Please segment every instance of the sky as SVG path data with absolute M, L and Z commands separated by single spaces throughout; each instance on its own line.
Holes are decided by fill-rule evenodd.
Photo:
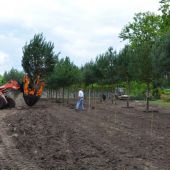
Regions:
M 130 22 L 132 22 L 135 13 L 148 11 L 157 12 L 159 7 L 159 0 L 85 0 L 0 0 L 0 74 L 2 74 L 6 71 L 9 71 L 12 67 L 19 70 L 22 70 L 21 62 L 23 54 L 22 50 L 25 44 L 30 42 L 33 38 L 35 34 L 43 33 L 43 35 L 47 42 L 52 41 L 55 47 L 54 49 L 55 53 L 61 52 L 60 57 L 61 58 L 68 56 L 72 62 L 78 66 L 81 66 L 90 61 L 95 59 L 97 55 L 104 53 L 111 45 L 115 51 L 121 50 L 125 44 L 119 37 L 119 34 L 124 26 Z

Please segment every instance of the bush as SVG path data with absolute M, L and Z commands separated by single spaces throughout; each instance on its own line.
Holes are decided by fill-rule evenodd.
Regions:
M 139 99 L 139 100 L 144 98 L 145 96 L 145 94 L 147 87 L 145 83 L 138 82 L 136 81 L 132 81 L 131 84 L 131 91 L 130 95 L 135 97 L 132 98 L 138 99 Z
M 161 92 L 161 94 L 170 95 L 170 89 L 162 89 Z
M 170 102 L 170 94 L 161 94 L 161 95 L 160 99 L 166 101 L 166 102 Z

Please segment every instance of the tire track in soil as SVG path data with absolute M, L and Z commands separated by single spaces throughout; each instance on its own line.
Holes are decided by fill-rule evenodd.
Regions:
M 11 115 L 16 113 L 16 110 L 10 109 L 12 110 L 8 110 L 6 109 L 4 113 L 4 110 L 0 111 L 0 169 L 5 170 L 42 170 L 39 168 L 31 162 L 22 157 L 21 153 L 16 149 L 15 145 L 12 140 L 12 136 L 9 136 L 6 131 L 6 126 L 3 120 L 6 116 L 10 114 Z
M 133 133 L 129 132 L 123 128 L 124 129 L 115 128 L 113 124 L 110 124 L 114 122 L 106 122 L 109 124 L 101 125 L 101 121 L 103 123 L 103 119 L 100 120 L 100 116 L 99 115 L 96 117 L 90 113 L 86 112 L 80 112 L 76 113 L 73 111 L 68 109 L 68 111 L 61 113 L 62 109 L 61 108 L 60 113 L 62 116 L 68 120 L 69 120 L 75 123 L 78 122 L 75 126 L 79 126 L 77 128 L 83 131 L 86 131 L 85 134 L 88 135 L 88 139 L 91 139 L 91 142 L 96 141 L 98 141 L 98 143 L 94 142 L 94 147 L 99 148 L 101 148 L 98 150 L 102 150 L 105 149 L 105 157 L 110 157 L 108 153 L 109 148 L 113 153 L 115 153 L 119 153 L 120 158 L 116 158 L 116 154 L 115 155 L 115 157 L 120 164 L 117 167 L 118 169 L 122 167 L 126 167 L 126 163 L 129 166 L 128 164 L 130 163 L 129 160 L 133 160 L 134 164 L 134 167 L 128 167 L 134 169 L 138 167 L 138 169 L 146 169 L 155 170 L 159 169 L 159 168 L 155 166 L 149 161 L 144 158 L 140 157 L 136 157 L 135 149 L 131 151 L 131 146 L 133 149 L 133 146 L 134 142 L 129 142 L 134 140 L 138 143 L 139 142 L 138 135 L 134 135 Z M 126 139 L 121 139 L 121 135 L 128 139 L 127 142 L 128 142 L 130 146 L 126 147 L 127 146 L 122 146 L 122 149 L 120 146 L 116 146 L 116 142 L 111 141 L 116 139 L 112 137 L 114 134 L 118 136 L 117 143 L 120 143 L 118 142 L 119 138 L 122 141 Z M 113 130 L 118 131 L 111 135 L 108 133 L 111 128 L 112 134 Z M 122 159 L 124 163 L 125 161 L 124 165 L 119 162 Z M 61 119 L 61 115 L 55 115 L 57 116 Z M 70 122 L 67 122 L 69 127 Z M 107 133 L 104 135 L 105 131 Z M 105 148 L 102 147 L 103 144 Z M 80 119 L 77 117 L 81 117 Z
M 117 170 L 117 160 L 114 154 L 113 149 L 114 148 L 110 148 L 110 143 L 107 141 L 101 138 L 101 136 L 96 136 L 96 133 L 92 130 L 91 129 L 91 123 L 93 124 L 93 122 L 90 122 L 86 123 L 81 121 L 85 117 L 79 113 L 78 113 L 67 108 L 62 109 L 62 105 L 58 108 L 54 106 L 53 110 L 58 110 L 58 112 L 53 113 L 54 116 L 61 121 L 63 121 L 66 127 L 70 127 L 67 131 L 63 136 L 64 140 L 67 141 L 68 142 L 64 142 L 66 146 L 67 150 L 69 150 L 69 155 L 74 168 L 72 169 L 78 169 L 76 170 L 83 169 L 92 169 L 92 170 L 96 169 L 101 170 L 105 169 L 110 170 Z M 66 136 L 67 136 L 67 140 L 66 140 Z M 85 121 L 87 120 L 86 118 Z
M 164 146 L 168 146 L 168 138 L 163 131 L 163 134 L 162 132 L 163 128 L 160 129 L 161 131 L 156 133 L 156 130 L 151 133 L 150 126 L 151 118 L 151 114 L 153 113 L 145 113 L 141 110 L 143 109 L 137 110 L 134 108 L 127 109 L 119 107 L 119 108 L 117 124 L 114 123 L 114 116 L 111 116 L 109 120 L 108 118 L 107 121 L 108 125 L 104 125 L 103 128 L 110 129 L 110 133 L 113 129 L 118 131 L 123 134 L 120 136 L 126 136 L 126 141 L 124 141 L 125 144 L 127 140 L 128 145 L 122 146 L 122 148 L 125 148 L 131 152 L 128 153 L 133 153 L 133 159 L 135 158 L 137 163 L 137 161 L 139 161 L 143 162 L 144 166 L 145 169 L 149 168 L 155 170 L 159 169 L 164 170 L 168 170 L 168 164 L 166 156 L 168 157 L 168 154 L 166 152 L 166 147 Z M 165 121 L 164 116 L 164 114 L 167 114 L 167 110 L 163 109 L 165 110 L 161 110 L 161 114 L 158 113 L 154 113 L 155 117 L 154 124 L 157 124 L 154 126 L 158 126 L 158 122 L 161 126 L 164 121 L 163 125 L 168 127 L 168 120 Z M 110 105 L 110 109 L 114 111 L 114 107 Z M 159 161 L 161 161 L 162 165 L 166 162 L 165 166 L 159 166 L 161 165 Z M 164 147 L 162 152 L 159 148 L 160 147 Z M 141 150 L 141 156 L 139 155 L 138 150 Z M 168 131 L 166 128 L 166 133 L 168 133 Z M 166 119 L 170 119 L 167 116 Z M 163 156 L 164 158 L 166 160 L 163 160 Z M 116 128 L 113 125 L 115 124 Z M 154 150 L 152 149 L 155 148 Z
M 140 157 L 139 158 L 135 157 L 135 150 L 131 150 L 131 147 L 133 147 L 133 142 L 130 141 L 135 140 L 136 136 L 131 135 L 132 131 L 130 130 L 131 133 L 125 133 L 129 131 L 129 130 L 131 123 L 125 126 L 127 124 L 122 124 L 123 128 L 122 132 L 118 129 L 115 128 L 113 122 L 107 120 L 114 118 L 110 116 L 111 112 L 109 113 L 103 114 L 98 110 L 94 112 L 76 112 L 64 106 L 59 106 L 54 104 L 49 104 L 50 109 L 37 106 L 37 108 L 40 112 L 43 111 L 47 114 L 51 113 L 54 116 L 59 120 L 60 120 L 65 124 L 61 127 L 65 126 L 64 131 L 61 138 L 62 144 L 61 150 L 66 158 L 66 163 L 63 168 L 71 170 L 79 170 L 81 169 L 86 170 L 93 169 L 101 170 L 105 169 L 110 170 L 157 170 L 158 168 L 152 165 L 152 163 L 147 160 Z M 2 139 L 0 143 L 0 152 L 1 150 L 1 142 L 2 144 L 2 153 L 0 156 L 0 167 L 3 162 L 4 166 L 9 163 L 10 167 L 6 167 L 7 170 L 11 169 L 15 170 L 14 167 L 19 170 L 25 168 L 25 166 L 19 167 L 21 163 L 26 164 L 27 169 L 35 168 L 36 170 L 39 169 L 22 157 L 19 152 L 20 157 L 18 157 L 18 160 L 9 154 L 12 151 L 8 151 L 6 144 L 4 148 L 4 143 L 5 139 Z M 7 144 L 9 141 L 10 150 L 12 149 L 11 138 L 7 135 Z M 0 128 L 5 130 L 4 124 L 0 124 Z M 125 121 L 129 120 L 129 114 L 125 120 Z M 35 108 L 29 110 L 34 112 Z M 123 146 L 124 143 L 127 143 L 127 146 Z M 105 115 L 106 117 L 108 119 L 103 119 Z M 128 131 L 123 132 L 126 128 Z M 0 116 L 0 122 L 2 119 Z M 119 145 L 119 139 L 121 143 Z M 13 151 L 16 153 L 19 151 Z

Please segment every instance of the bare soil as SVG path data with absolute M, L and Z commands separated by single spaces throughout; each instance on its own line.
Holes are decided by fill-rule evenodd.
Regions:
M 130 102 L 131 108 L 126 108 L 126 101 L 117 101 L 117 104 L 112 104 L 110 100 L 103 103 L 96 102 L 94 107 L 90 109 L 85 104 L 85 110 L 81 112 L 77 112 L 74 108 L 74 104 L 59 104 L 52 100 L 42 99 L 33 107 L 29 107 L 24 104 L 21 99 L 16 108 L 12 109 L 0 110 L 0 169 L 5 170 L 72 170 L 170 170 L 170 110 L 154 106 L 150 108 L 155 112 L 144 113 L 144 102 Z

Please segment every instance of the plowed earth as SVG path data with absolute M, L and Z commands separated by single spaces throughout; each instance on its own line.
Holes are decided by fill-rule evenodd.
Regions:
M 129 104 L 134 108 L 123 108 L 127 104 L 123 101 L 118 101 L 116 105 L 108 101 L 101 103 L 97 102 L 95 108 L 91 109 L 87 109 L 81 112 L 78 112 L 73 109 L 72 104 L 66 105 L 58 104 L 51 100 L 41 99 L 34 107 L 29 107 L 22 103 L 13 109 L 0 110 L 0 169 L 5 170 L 92 170 L 170 170 L 170 110 L 161 108 L 155 106 L 151 107 L 151 110 L 157 110 L 160 112 L 143 112 L 144 108 L 144 103 L 134 101 Z

